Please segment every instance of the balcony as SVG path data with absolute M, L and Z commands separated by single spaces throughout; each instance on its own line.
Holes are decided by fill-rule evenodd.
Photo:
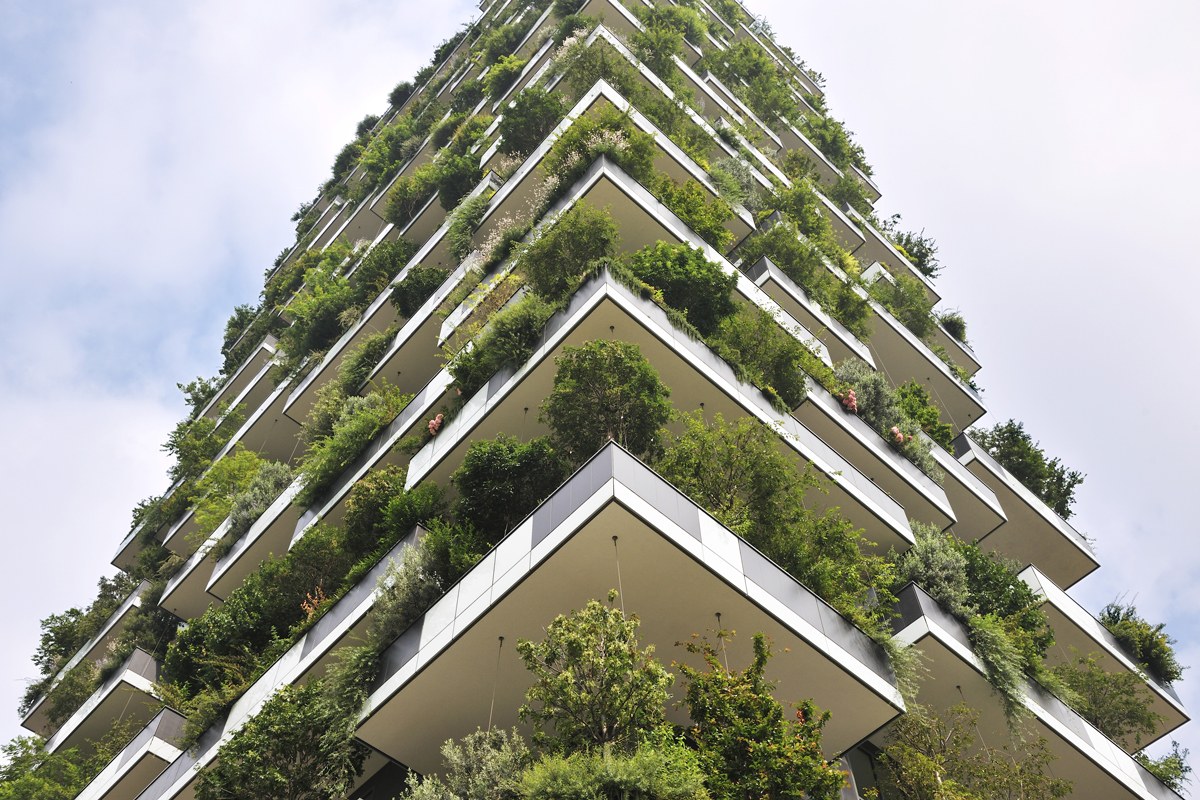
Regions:
M 869 304 L 873 312 L 869 319 L 870 333 L 867 343 L 875 360 L 895 387 L 914 379 L 926 388 L 941 412 L 943 420 L 951 425 L 957 434 L 976 422 L 987 412 L 978 393 L 961 379 L 933 351 L 880 304 L 872 299 Z M 887 280 L 880 267 L 874 267 L 864 273 L 864 280 Z
M 1179 697 L 1171 686 L 1161 684 L 1152 678 L 1131 658 L 1104 625 L 1034 566 L 1029 566 L 1020 575 L 1036 594 L 1046 601 L 1041 607 L 1048 616 L 1055 635 L 1055 643 L 1047 654 L 1047 661 L 1052 665 L 1074 661 L 1076 657 L 1094 653 L 1101 654 L 1100 666 L 1110 673 L 1134 673 L 1145 679 L 1153 700 L 1152 710 L 1163 718 L 1151 741 L 1141 743 L 1146 746 L 1170 733 L 1190 719 Z
M 128 626 L 136 609 L 141 607 L 144 595 L 150 585 L 144 580 L 133 591 L 117 608 L 94 637 L 80 648 L 54 677 L 52 685 L 85 660 L 90 660 L 98 666 L 107 659 L 112 645 Z M 49 736 L 52 731 L 52 727 L 48 718 L 48 705 L 44 693 L 20 722 L 23 728 L 42 736 Z
M 1100 566 L 1086 539 L 1024 486 L 966 434 L 962 434 L 955 441 L 955 454 L 960 462 L 995 493 L 1004 510 L 1008 521 L 979 540 L 981 548 L 1015 560 L 1022 566 L 1033 564 L 1059 586 L 1068 588 Z
M 233 374 L 223 383 L 217 392 L 197 416 L 216 420 L 219 415 L 219 409 L 243 406 L 249 408 L 257 408 L 265 398 L 267 393 L 261 387 L 268 385 L 262 378 L 271 371 L 273 360 L 277 352 L 277 341 L 274 336 L 268 335 Z
M 225 599 L 260 563 L 273 555 L 282 555 L 287 549 L 300 511 L 292 502 L 301 485 L 296 481 L 283 492 L 252 525 L 250 529 L 213 567 L 204 588 L 206 592 L 221 600 Z
M 158 605 L 181 620 L 187 621 L 199 616 L 212 604 L 219 603 L 219 599 L 206 591 L 206 586 L 215 565 L 215 558 L 209 553 L 229 531 L 228 517 L 188 558 L 181 568 L 167 581 Z
M 144 725 L 158 712 L 160 705 L 152 687 L 158 675 L 158 664 L 151 655 L 138 648 L 116 670 L 46 742 L 45 747 L 48 754 L 75 747 L 85 757 L 94 752 L 94 744 L 120 722 L 129 722 L 136 725 Z
M 922 285 L 930 302 L 936 305 L 942 299 L 930 280 L 922 273 L 881 233 L 867 220 L 852 207 L 846 206 L 845 213 L 859 229 L 863 238 L 863 243 L 850 252 L 863 264 L 881 263 L 892 275 L 906 275 L 919 281 Z
M 577 292 L 567 308 L 551 319 L 535 353 L 516 372 L 499 372 L 465 404 L 456 416 L 415 456 L 409 466 L 408 486 L 428 479 L 445 486 L 470 442 L 505 432 L 527 439 L 547 432 L 536 411 L 551 389 L 555 372 L 554 359 L 563 348 L 614 336 L 637 345 L 671 391 L 677 408 L 684 411 L 702 407 L 708 416 L 719 412 L 728 420 L 749 416 L 780 429 L 780 449 L 801 463 L 810 463 L 829 479 L 829 495 L 814 493 L 812 500 L 817 507 L 840 507 L 842 514 L 880 546 L 906 550 L 913 540 L 904 508 L 792 416 L 779 414 L 756 388 L 740 383 L 729 366 L 701 343 L 674 328 L 660 308 L 636 295 L 606 274 L 596 277 Z
M 829 755 L 841 753 L 896 716 L 903 704 L 882 650 L 804 587 L 719 524 L 627 452 L 609 444 L 477 564 L 384 653 L 380 681 L 367 704 L 358 737 L 382 753 L 423 773 L 440 767 L 440 742 L 473 731 L 486 715 L 494 692 L 495 726 L 513 725 L 529 679 L 510 645 L 521 638 L 542 638 L 544 625 L 557 614 L 579 608 L 615 587 L 618 552 L 624 605 L 641 618 L 641 642 L 656 644 L 660 659 L 694 660 L 673 644 L 715 626 L 718 611 L 723 625 L 742 632 L 731 644 L 730 663 L 747 663 L 753 632 L 762 631 L 772 638 L 777 653 L 769 672 L 779 680 L 776 693 L 785 703 L 809 696 L 833 715 L 823 734 Z M 668 713 L 679 722 L 683 713 L 672 707 Z M 500 635 L 509 646 L 497 651 Z M 463 681 L 462 675 L 477 675 L 479 680 Z
M 76 800 L 134 800 L 173 762 L 183 753 L 180 747 L 185 719 L 171 709 L 163 708 L 77 796 Z
M 1177 796 L 1143 768 L 1133 758 L 1050 693 L 1033 684 L 1026 684 L 1024 703 L 1030 714 L 1019 723 L 1025 736 L 1046 738 L 1048 749 L 1056 757 L 1050 766 L 1053 776 L 1071 781 L 1076 793 L 1097 800 L 1175 800 Z M 1001 703 L 986 680 L 984 668 L 972 650 L 966 628 L 940 608 L 922 589 L 912 585 L 900 592 L 896 639 L 917 647 L 926 658 L 930 675 L 921 685 L 920 702 L 942 710 L 963 702 L 980 712 L 978 729 L 981 736 L 993 745 L 1008 744 L 1008 730 Z M 884 737 L 880 735 L 873 737 L 881 746 Z

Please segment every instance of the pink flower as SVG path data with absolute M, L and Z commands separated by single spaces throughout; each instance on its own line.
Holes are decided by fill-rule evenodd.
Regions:
M 444 421 L 444 415 L 440 413 L 427 422 L 427 429 L 431 435 L 436 435 L 442 426 Z
M 857 413 L 858 409 L 856 395 L 853 389 L 850 389 L 842 400 L 842 404 L 846 410 L 852 413 Z
M 905 435 L 899 430 L 898 426 L 892 426 L 890 431 L 893 436 L 898 444 L 903 444 L 905 441 Z

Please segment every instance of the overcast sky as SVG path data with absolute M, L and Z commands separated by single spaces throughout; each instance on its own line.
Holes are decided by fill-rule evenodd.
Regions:
M 255 301 L 264 270 L 294 237 L 289 217 L 326 177 L 334 156 L 365 114 L 383 111 L 388 90 L 427 61 L 434 45 L 475 12 L 472 3 L 352 0 L 316 3 L 216 0 L 203 4 L 0 0 L 0 409 L 10 440 L 0 452 L 3 623 L 0 653 L 0 738 L 19 734 L 14 708 L 32 668 L 39 618 L 90 600 L 140 498 L 165 490 L 167 461 L 157 448 L 186 409 L 174 384 L 218 371 L 220 332 L 234 304 Z M 1191 256 L 1200 158 L 1192 141 L 1200 124 L 1200 4 L 1095 0 L 868 3 L 758 0 L 780 39 L 826 76 L 829 104 L 865 147 L 884 196 L 877 209 L 937 238 L 945 271 L 938 289 L 967 318 L 992 422 L 1017 417 L 1048 451 L 1088 475 L 1078 493 L 1076 526 L 1093 539 L 1103 567 L 1071 592 L 1093 611 L 1118 595 L 1134 601 L 1148 619 L 1166 622 L 1184 662 L 1200 664 L 1200 562 L 1193 481 L 1200 430 L 1185 404 L 1200 393 L 1195 365 L 1197 276 Z M 1200 708 L 1200 673 L 1187 675 L 1178 688 L 1189 708 Z M 1200 756 L 1200 737 L 1189 724 L 1176 735 Z

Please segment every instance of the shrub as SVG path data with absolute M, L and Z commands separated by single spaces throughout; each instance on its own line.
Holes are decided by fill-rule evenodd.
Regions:
M 39 643 L 32 659 L 42 676 L 47 679 L 52 678 L 79 649 L 97 634 L 115 611 L 137 585 L 136 580 L 122 573 L 111 578 L 101 577 L 98 582 L 97 595 L 85 609 L 73 608 L 59 614 L 53 614 L 41 620 L 40 625 L 41 631 Z M 26 700 L 21 707 L 20 712 L 23 716 L 40 695 L 41 691 L 26 694 Z
M 61 677 L 57 683 L 46 693 L 47 710 L 46 715 L 51 726 L 57 728 L 67 721 L 95 691 L 99 682 L 99 671 L 94 661 L 84 659 Z
M 410 268 L 404 279 L 394 286 L 390 299 L 397 311 L 405 318 L 411 318 L 437 289 L 444 283 L 449 274 L 448 270 L 438 267 L 415 266 Z
M 447 232 L 447 240 L 450 251 L 456 262 L 461 264 L 470 254 L 474 248 L 472 237 L 490 203 L 490 198 L 483 195 L 478 195 L 461 203 L 452 215 L 450 226 Z
M 942 268 L 937 258 L 938 247 L 934 239 L 926 236 L 923 229 L 920 233 L 906 232 L 897 232 L 894 236 L 894 243 L 923 275 L 931 279 L 937 277 Z
M 1192 768 L 1186 763 L 1190 751 L 1186 748 L 1181 748 L 1177 741 L 1171 740 L 1171 751 L 1158 759 L 1153 759 L 1143 752 L 1135 754 L 1137 761 L 1157 778 L 1176 793 L 1183 794 L 1185 790 L 1185 785 L 1191 782 L 1190 775 Z
M 711 178 L 723 198 L 731 205 L 740 204 L 753 214 L 760 211 L 763 205 L 762 196 L 763 190 L 755 179 L 749 166 L 742 158 L 726 157 L 713 164 L 709 172 Z
M 439 202 L 443 209 L 450 211 L 476 186 L 482 176 L 478 157 L 470 154 L 456 155 L 444 150 L 434 163 L 437 169 L 436 180 Z
M 449 797 L 477 800 L 515 800 L 519 795 L 516 788 L 520 775 L 530 762 L 532 756 L 517 730 L 492 729 L 487 731 L 479 730 L 466 736 L 459 742 L 449 740 L 441 747 L 444 769 L 440 775 L 433 774 L 420 777 L 414 773 L 409 776 L 407 797 L 413 800 L 444 800 Z
M 1069 781 L 1054 778 L 1046 773 L 1054 759 L 1044 738 L 1023 740 L 1019 749 L 995 749 L 980 741 L 978 731 L 978 713 L 964 705 L 957 705 L 941 713 L 910 704 L 909 710 L 894 723 L 877 762 L 882 797 L 915 800 L 926 798 L 1021 798 L 1025 800 L 1049 800 L 1070 795 L 1072 786 Z
M 565 466 L 547 439 L 543 437 L 524 443 L 513 437 L 502 434 L 493 439 L 472 442 L 452 478 L 460 494 L 455 509 L 457 519 L 482 533 L 488 546 L 494 544 L 523 519 L 566 478 Z
M 675 739 L 668 729 L 640 741 L 628 754 L 605 752 L 598 750 L 575 752 L 565 756 L 552 754 L 545 755 L 520 775 L 519 795 L 527 800 L 593 800 L 597 798 L 638 798 L 642 800 L 707 800 L 709 796 L 704 787 L 706 777 L 694 752 L 684 744 Z
M 1135 606 L 1113 602 L 1105 606 L 1101 611 L 1099 619 L 1134 660 L 1143 666 L 1152 677 L 1161 683 L 1168 685 L 1182 678 L 1183 667 L 1179 664 L 1173 647 L 1174 641 L 1165 632 L 1165 623 L 1152 625 L 1138 614 Z
M 1063 519 L 1069 519 L 1072 513 L 1071 506 L 1075 503 L 1074 489 L 1084 481 L 1084 475 L 1063 465 L 1058 457 L 1048 459 L 1044 451 L 1024 429 L 1023 424 L 1011 419 L 990 428 L 975 429 L 970 432 L 971 437 L 1028 489 L 1042 500 Z
M 931 312 L 932 304 L 928 298 L 923 284 L 916 278 L 901 274 L 889 280 L 883 276 L 868 288 L 868 293 L 918 338 L 924 340 L 933 332 L 934 320 Z
M 329 435 L 314 440 L 300 462 L 298 470 L 304 484 L 296 496 L 296 503 L 302 507 L 310 506 L 324 490 L 362 453 L 365 448 L 403 409 L 413 396 L 385 383 L 366 397 L 352 396 L 344 400 Z
M 505 367 L 518 367 L 529 358 L 554 310 L 552 306 L 534 294 L 527 294 L 521 299 L 497 313 L 471 348 L 462 350 L 449 365 L 449 370 L 463 396 L 470 397 L 492 377 Z
M 920 407 L 910 390 L 910 400 L 906 404 L 898 392 L 893 390 L 882 373 L 857 360 L 846 360 L 837 365 L 834 371 L 838 380 L 854 392 L 853 401 L 848 393 L 841 398 L 844 407 L 861 418 L 891 446 L 911 461 L 933 480 L 940 482 L 944 476 L 931 454 L 931 445 L 919 436 L 921 425 L 906 412 L 909 407 Z
M 548 152 L 544 161 L 546 174 L 555 176 L 559 187 L 571 186 L 602 154 L 612 160 L 639 182 L 650 183 L 654 174 L 653 166 L 656 149 L 652 136 L 634 128 L 628 115 L 606 105 L 601 110 L 578 117 L 558 138 Z
M 752 306 L 740 306 L 733 314 L 723 319 L 709 343 L 720 356 L 731 363 L 742 379 L 754 384 L 770 397 L 774 396 L 780 399 L 788 412 L 804 402 L 807 392 L 806 374 L 827 369 L 819 358 L 793 336 L 782 329 L 778 321 L 768 311 Z
M 1078 713 L 1107 736 L 1128 750 L 1140 745 L 1143 735 L 1152 737 L 1163 718 L 1153 710 L 1154 697 L 1140 675 L 1126 671 L 1110 672 L 1100 665 L 1104 656 L 1093 653 L 1087 655 L 1075 654 L 1072 660 L 1055 666 L 1051 671 L 1070 691 L 1071 697 L 1065 698 Z
M 730 295 L 737 282 L 736 274 L 727 274 L 717 265 L 709 261 L 701 251 L 684 244 L 679 245 L 660 242 L 635 252 L 628 260 L 628 267 L 636 277 L 661 291 L 664 302 L 685 313 L 689 322 L 703 335 L 711 334 L 722 320 L 734 312 L 735 305 Z
M 459 86 L 451 103 L 451 111 L 456 112 L 469 112 L 474 109 L 485 96 L 485 88 L 477 79 Z
M 826 114 L 821 116 L 807 115 L 803 118 L 802 126 L 806 135 L 835 166 L 844 171 L 852 166 L 856 167 L 869 176 L 874 172 L 865 159 L 864 149 L 853 141 L 851 132 L 847 131 L 843 123 Z
M 1025 709 L 1023 698 L 1024 675 L 1022 655 L 1013 642 L 1003 621 L 994 614 L 975 614 L 969 618 L 967 625 L 973 649 L 984 665 L 988 681 L 1001 699 L 1007 718 L 1011 721 L 1016 720 Z
M 756 42 L 746 39 L 736 41 L 732 46 L 705 58 L 701 64 L 718 76 L 725 85 L 736 94 L 769 126 L 779 117 L 792 118 L 798 114 L 798 102 L 788 89 L 789 81 L 778 66 Z
M 1036 670 L 1054 640 L 1053 633 L 1046 615 L 1040 608 L 1042 601 L 1018 575 L 1019 564 L 991 553 L 985 553 L 979 546 L 954 539 L 955 543 L 967 560 L 967 582 L 971 589 L 971 600 L 979 614 L 992 615 L 1001 620 L 1026 669 Z
M 730 671 L 721 660 L 721 654 L 711 642 L 695 639 L 686 646 L 690 652 L 701 655 L 707 667 L 704 671 L 680 664 L 687 683 L 686 701 L 693 724 L 686 731 L 706 780 L 708 791 L 713 800 L 739 800 L 752 797 L 805 797 L 814 800 L 837 800 L 846 781 L 845 773 L 821 755 L 821 730 L 831 715 L 817 710 L 810 700 L 797 705 L 794 719 L 788 720 L 782 704 L 772 695 L 776 685 L 765 678 L 765 670 L 772 653 L 764 634 L 754 635 L 754 660 L 743 671 Z
M 658 451 L 658 429 L 671 417 L 670 392 L 636 345 L 620 341 L 595 340 L 578 347 L 565 347 L 556 361 L 557 371 L 551 392 L 541 407 L 541 417 L 553 430 L 552 438 L 563 454 L 578 463 L 589 457 L 610 441 L 616 442 L 641 458 Z
M 361 342 L 346 354 L 338 370 L 337 384 L 344 395 L 358 394 L 395 340 L 395 328 L 389 329 L 364 336 Z
M 896 397 L 901 414 L 914 422 L 928 435 L 945 449 L 951 452 L 954 438 L 953 426 L 941 421 L 940 411 L 933 405 L 931 396 L 924 386 L 914 380 L 902 385 L 895 390 Z
M 234 797 L 269 797 L 281 800 L 310 800 L 346 795 L 361 772 L 370 749 L 356 740 L 343 722 L 341 711 L 324 697 L 324 680 L 318 679 L 302 685 L 284 685 L 265 703 L 261 709 L 220 746 L 219 759 L 199 772 L 196 788 L 197 800 L 223 800 Z
M 566 114 L 566 108 L 559 92 L 550 93 L 539 87 L 532 87 L 522 90 L 505 110 L 499 125 L 500 143 L 498 149 L 503 154 L 524 157 L 529 155 L 546 137 Z
M 942 313 L 938 317 L 938 321 L 942 326 L 953 338 L 962 343 L 967 345 L 967 324 L 964 318 L 958 311 Z
M 955 543 L 951 534 L 944 533 L 930 525 L 913 521 L 911 527 L 916 541 L 896 562 L 898 583 L 913 582 L 926 591 L 942 608 L 961 621 L 967 621 L 977 610 L 972 597 L 967 571 L 967 560 L 963 552 Z
M 534 681 L 519 712 L 522 720 L 532 722 L 535 729 L 534 741 L 559 752 L 609 745 L 625 748 L 665 722 L 664 707 L 673 678 L 653 656 L 653 645 L 642 650 L 637 640 L 638 618 L 592 600 L 583 609 L 557 617 L 547 625 L 545 638 L 540 642 L 519 639 L 516 650 Z M 609 602 L 615 600 L 616 592 L 610 592 Z
M 498 59 L 493 65 L 485 80 L 487 94 L 494 101 L 498 101 L 512 86 L 514 82 L 526 65 L 527 60 L 516 56 L 506 55 Z
M 382 293 L 407 264 L 417 250 L 417 246 L 407 240 L 401 238 L 379 243 L 364 256 L 350 277 L 354 292 L 353 305 L 366 306 Z
M 398 228 L 402 228 L 408 224 L 425 205 L 438 182 L 437 164 L 431 162 L 423 165 L 415 170 L 412 175 L 402 176 L 396 180 L 389 194 L 384 217 Z
M 216 462 L 195 485 L 196 500 L 193 515 L 197 530 L 196 534 L 202 541 L 222 523 L 230 513 L 234 498 L 249 487 L 264 464 L 264 460 L 256 453 L 248 450 L 239 442 L 232 451 Z
M 458 128 L 467 117 L 466 112 L 453 112 L 435 125 L 430 132 L 430 141 L 432 146 L 437 149 L 443 148 L 448 144 Z
M 732 245 L 735 236 L 724 225 L 733 217 L 733 209 L 719 196 L 714 198 L 696 181 L 690 179 L 680 186 L 664 175 L 654 185 L 655 194 L 684 224 L 717 250 L 723 253 Z
M 398 108 L 403 105 L 412 94 L 415 88 L 412 82 L 408 81 L 402 81 L 395 86 L 390 92 L 388 96 L 389 105 L 393 108 Z
M 224 538 L 209 552 L 218 559 L 231 550 L 233 545 L 247 533 L 254 523 L 292 482 L 292 471 L 286 463 L 267 461 L 261 465 L 247 487 L 232 497 L 228 514 L 230 522 L 229 529 Z
M 608 213 L 580 201 L 563 213 L 547 228 L 542 229 L 539 236 L 521 248 L 518 255 L 520 268 L 527 275 L 530 287 L 545 299 L 555 301 L 563 299 L 577 288 L 581 276 L 590 272 L 596 261 L 614 256 L 617 252 L 619 233 L 616 223 Z
M 524 34 L 523 30 L 516 25 L 509 24 L 496 26 L 480 37 L 473 47 L 482 54 L 482 63 L 486 65 L 494 63 L 503 55 L 511 53 L 518 45 Z

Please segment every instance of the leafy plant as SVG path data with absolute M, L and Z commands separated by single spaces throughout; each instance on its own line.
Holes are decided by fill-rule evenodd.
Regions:
M 942 267 L 937 258 L 938 247 L 936 241 L 931 237 L 926 236 L 923 229 L 918 233 L 904 231 L 895 233 L 893 237 L 894 243 L 917 269 L 925 276 L 931 279 L 937 277 L 941 271 Z M 966 341 L 962 336 L 955 336 L 961 340 Z
M 914 422 L 932 439 L 948 451 L 953 451 L 954 430 L 950 424 L 942 422 L 940 410 L 932 404 L 932 399 L 927 389 L 915 380 L 900 385 L 894 392 L 901 414 Z
M 390 298 L 392 303 L 400 314 L 407 319 L 413 317 L 424 303 L 445 281 L 449 274 L 448 270 L 438 267 L 415 266 L 410 268 L 404 279 L 394 287 Z
M 686 649 L 702 657 L 707 668 L 701 671 L 684 664 L 678 665 L 687 683 L 685 698 L 693 724 L 685 731 L 706 778 L 705 784 L 713 800 L 748 800 L 752 798 L 805 797 L 814 800 L 837 800 L 846 781 L 844 773 L 820 754 L 821 730 L 831 715 L 818 711 L 810 700 L 797 704 L 794 719 L 788 719 L 782 704 L 772 695 L 776 685 L 764 677 L 772 652 L 764 634 L 755 634 L 753 661 L 742 671 L 727 670 L 715 645 L 704 639 L 692 639 Z M 719 639 L 729 635 L 725 632 L 718 632 Z
M 689 322 L 703 335 L 710 335 L 724 319 L 734 312 L 735 308 L 731 293 L 737 282 L 736 274 L 727 274 L 718 266 L 709 261 L 701 251 L 684 244 L 680 245 L 659 242 L 632 254 L 626 263 L 636 277 L 661 291 L 663 299 L 667 304 L 685 313 Z
M 513 437 L 502 434 L 493 439 L 472 442 L 453 476 L 459 495 L 455 508 L 456 516 L 461 522 L 474 528 L 482 534 L 487 545 L 493 544 L 514 527 L 561 483 L 566 476 L 565 466 L 547 439 L 543 437 L 524 443 Z
M 509 731 L 498 729 L 478 730 L 466 736 L 460 741 L 448 740 L 441 747 L 444 768 L 441 773 L 423 776 L 411 774 L 408 781 L 408 800 L 445 800 L 449 798 L 462 798 L 472 800 L 513 800 L 526 795 L 517 789 L 522 773 L 530 763 L 532 757 L 526 744 L 516 730 Z
M 363 257 L 350 277 L 354 295 L 351 305 L 366 306 L 388 287 L 391 282 L 402 270 L 417 250 L 416 245 L 405 239 L 399 238 L 394 240 L 381 242 L 374 247 Z
M 659 428 L 671 417 L 670 392 L 636 345 L 619 341 L 595 340 L 578 347 L 565 347 L 556 361 L 557 370 L 552 391 L 541 407 L 541 418 L 553 429 L 552 439 L 565 455 L 578 463 L 589 457 L 610 441 L 614 441 L 640 457 L 658 451 Z
M 1107 736 L 1128 749 L 1141 744 L 1142 736 L 1152 736 L 1163 718 L 1153 710 L 1153 697 L 1140 674 L 1123 671 L 1110 672 L 1101 665 L 1105 656 L 1095 653 L 1075 654 L 1071 660 L 1053 667 L 1051 671 L 1070 691 L 1070 696 L 1063 698 L 1085 719 Z
M 617 225 L 608 213 L 581 202 L 574 205 L 562 214 L 535 239 L 521 248 L 518 255 L 520 267 L 528 277 L 530 287 L 543 298 L 552 301 L 564 299 L 577 287 L 581 276 L 589 272 L 595 261 L 616 255 L 619 236 Z
M 470 397 L 493 376 L 506 366 L 519 366 L 529 358 L 554 310 L 553 306 L 531 293 L 495 314 L 490 324 L 478 337 L 471 348 L 462 350 L 450 364 L 448 368 L 463 396 Z
M 472 237 L 479 224 L 481 219 L 489 204 L 490 198 L 483 195 L 478 195 L 463 202 L 453 213 L 447 235 L 448 246 L 457 263 L 462 263 L 470 254 L 473 249 Z
M 559 752 L 611 745 L 621 748 L 633 747 L 640 736 L 665 723 L 664 707 L 673 678 L 653 656 L 653 646 L 642 649 L 637 641 L 638 619 L 592 599 L 583 609 L 557 617 L 547 626 L 545 639 L 539 643 L 523 639 L 517 642 L 517 652 L 534 679 L 519 713 L 523 720 L 532 722 L 536 730 L 534 741 Z M 616 593 L 611 591 L 609 601 L 615 601 Z
M 902 275 L 892 276 L 892 280 L 882 277 L 871 285 L 868 290 L 870 295 L 886 309 L 918 338 L 924 340 L 933 332 L 934 320 L 931 312 L 932 304 L 926 294 L 923 284 L 913 276 Z
M 538 146 L 565 115 L 566 108 L 559 93 L 546 91 L 540 87 L 529 87 L 520 92 L 505 111 L 499 125 L 500 142 L 498 149 L 502 154 L 526 157 Z
M 967 344 L 967 325 L 963 316 L 958 311 L 942 313 L 938 317 L 938 321 L 946 331 L 955 339 L 964 344 Z
M 519 795 L 527 800 L 594 800 L 598 798 L 640 798 L 644 800 L 706 800 L 709 796 L 704 787 L 705 779 L 696 754 L 665 728 L 645 737 L 627 754 L 601 749 L 573 752 L 568 755 L 546 754 L 520 775 Z
M 969 432 L 972 438 L 1028 489 L 1042 500 L 1064 520 L 1071 517 L 1075 488 L 1084 481 L 1084 475 L 1063 465 L 1059 458 L 1047 458 L 1044 450 L 1024 429 L 1023 423 L 1011 419 L 990 428 L 977 428 Z
M 286 463 L 268 461 L 263 463 L 245 489 L 232 497 L 228 514 L 230 522 L 228 532 L 209 552 L 215 558 L 219 558 L 228 553 L 236 543 L 247 533 L 254 523 L 292 482 L 292 471 Z
M 1153 625 L 1138 614 L 1135 606 L 1114 601 L 1105 606 L 1100 612 L 1099 619 L 1134 660 L 1143 666 L 1154 679 L 1167 686 L 1181 679 L 1184 667 L 1179 664 L 1173 647 L 1174 641 L 1165 632 L 1165 623 Z
M 800 405 L 807 395 L 806 375 L 821 375 L 828 370 L 818 356 L 792 335 L 784 331 L 777 320 L 768 312 L 756 306 L 740 304 L 734 313 L 724 318 L 715 332 L 708 340 L 710 347 L 737 370 L 741 378 L 757 386 L 769 397 L 775 396 L 782 401 L 783 410 L 789 411 Z
M 494 101 L 499 101 L 510 88 L 527 63 L 526 59 L 511 55 L 506 55 L 499 58 L 493 65 L 485 80 L 486 82 L 485 89 L 489 97 Z
M 652 191 L 684 224 L 717 250 L 724 253 L 734 243 L 734 234 L 725 227 L 725 223 L 734 218 L 733 210 L 721 196 L 713 197 L 696 181 L 690 179 L 682 184 L 677 184 L 663 174 L 652 186 Z
M 916 386 L 917 391 L 907 390 L 907 403 L 902 395 L 890 387 L 883 373 L 856 359 L 849 359 L 837 364 L 834 371 L 838 381 L 849 388 L 841 397 L 843 407 L 848 411 L 857 414 L 892 447 L 901 453 L 933 480 L 940 482 L 945 476 L 932 456 L 930 443 L 918 435 L 923 425 L 907 412 L 914 408 L 922 415 L 923 421 L 929 422 L 929 415 L 920 404 L 922 390 Z M 936 409 L 929 408 L 936 419 Z
M 264 464 L 264 460 L 256 453 L 248 450 L 239 441 L 232 451 L 216 462 L 196 483 L 195 491 L 197 498 L 193 513 L 197 536 L 202 541 L 220 525 L 229 515 L 235 497 L 249 487 Z
M 1171 751 L 1155 760 L 1143 752 L 1134 755 L 1139 763 L 1167 786 L 1177 793 L 1184 793 L 1185 785 L 1191 783 L 1190 774 L 1193 770 L 1187 762 L 1189 750 L 1181 747 L 1177 741 L 1171 740 Z

